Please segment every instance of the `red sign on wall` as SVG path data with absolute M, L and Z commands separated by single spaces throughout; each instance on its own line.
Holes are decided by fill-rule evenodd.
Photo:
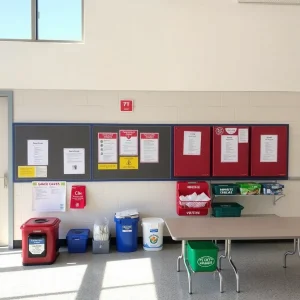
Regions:
M 124 99 L 120 100 L 120 108 L 121 112 L 132 112 L 133 110 L 133 100 L 129 100 Z

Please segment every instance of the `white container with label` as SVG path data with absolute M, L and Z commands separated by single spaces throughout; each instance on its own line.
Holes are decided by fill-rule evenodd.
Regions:
M 164 220 L 160 218 L 142 218 L 142 222 L 141 224 L 143 228 L 143 246 L 144 250 L 149 251 L 157 251 L 162 250 L 163 246 L 163 236 Z

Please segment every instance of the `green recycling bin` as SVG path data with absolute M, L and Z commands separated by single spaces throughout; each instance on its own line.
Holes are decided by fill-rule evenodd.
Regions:
M 209 241 L 188 241 L 187 246 L 187 256 L 189 264 L 191 268 L 194 272 L 212 272 L 216 271 L 217 267 L 218 253 L 219 249 L 213 242 Z

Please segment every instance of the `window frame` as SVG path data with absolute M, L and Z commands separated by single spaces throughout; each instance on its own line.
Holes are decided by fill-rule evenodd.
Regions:
M 84 4 L 84 0 L 81 0 L 81 4 L 82 26 L 81 30 L 82 34 L 82 38 L 80 41 L 74 40 L 50 40 L 38 39 L 38 0 L 31 0 L 31 39 L 2 39 L 0 36 L 0 42 L 3 41 L 12 41 L 31 42 L 38 42 L 59 43 L 65 43 L 80 44 L 84 43 L 85 38 L 85 34 L 84 27 L 85 29 L 84 23 L 85 19 Z

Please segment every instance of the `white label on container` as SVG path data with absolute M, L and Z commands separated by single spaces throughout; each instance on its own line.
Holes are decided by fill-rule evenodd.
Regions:
M 238 130 L 239 143 L 248 143 L 249 138 L 248 137 L 248 129 L 243 128 Z
M 44 239 L 39 240 L 33 239 L 35 240 L 29 240 L 29 244 L 28 249 L 30 253 L 34 255 L 38 255 L 42 254 L 45 250 L 45 246 Z
M 260 144 L 261 142 L 260 149 L 260 162 L 278 162 L 278 135 L 261 135 L 261 137 Z
M 238 136 L 236 135 L 222 135 L 221 138 L 221 162 L 223 163 L 227 163 L 238 162 Z
M 123 225 L 122 228 L 122 232 L 132 232 L 132 225 Z

